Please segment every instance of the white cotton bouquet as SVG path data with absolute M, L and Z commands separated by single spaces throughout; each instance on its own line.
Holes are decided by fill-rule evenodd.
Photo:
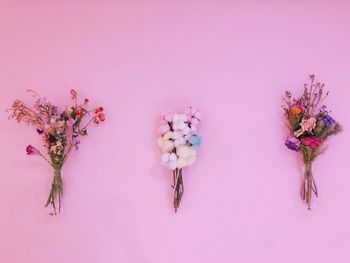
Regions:
M 161 161 L 164 166 L 173 171 L 173 178 L 174 198 L 175 213 L 179 207 L 184 190 L 182 174 L 182 169 L 193 164 L 196 161 L 197 155 L 196 149 L 201 145 L 201 139 L 196 130 L 200 120 L 200 112 L 190 106 L 184 113 L 166 113 L 161 116 L 160 136 L 158 139 L 158 144 L 162 151 Z

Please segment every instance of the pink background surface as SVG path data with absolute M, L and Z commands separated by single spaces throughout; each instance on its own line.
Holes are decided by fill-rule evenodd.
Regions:
M 57 3 L 42 1 L 1 1 L 0 8 L 0 127 L 1 163 L 0 188 L 0 263 L 48 263 L 102 262 L 151 263 L 264 262 L 269 263 L 310 262 L 350 263 L 349 149 L 350 26 L 350 3 L 346 1 L 285 1 L 251 1 L 249 5 L 243 1 L 89 1 L 61 1 Z M 108 120 L 104 125 L 90 130 L 90 134 L 82 143 L 80 151 L 73 154 L 64 168 L 65 193 L 63 212 L 58 217 L 50 217 L 43 205 L 47 197 L 53 172 L 42 159 L 25 156 L 25 146 L 29 143 L 40 147 L 40 139 L 31 128 L 8 120 L 4 111 L 16 97 L 30 102 L 24 91 L 33 88 L 59 105 L 69 102 L 69 89 L 73 87 L 92 100 L 92 104 L 105 106 Z M 283 146 L 286 133 L 281 116 L 281 96 L 286 88 L 300 93 L 309 73 L 315 73 L 320 81 L 325 82 L 332 95 L 327 100 L 335 118 L 342 122 L 346 132 L 331 139 L 328 152 L 315 162 L 314 170 L 321 194 L 312 212 L 307 212 L 298 195 L 301 173 L 297 156 Z M 203 116 L 200 130 L 203 140 L 197 163 L 185 172 L 185 195 L 178 214 L 174 214 L 171 205 L 171 174 L 160 166 L 155 134 L 159 113 L 171 109 L 179 111 L 191 104 L 201 109 Z

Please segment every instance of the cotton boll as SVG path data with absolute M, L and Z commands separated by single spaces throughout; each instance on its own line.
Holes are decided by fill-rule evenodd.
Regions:
M 161 146 L 163 152 L 171 152 L 174 148 L 175 147 L 174 142 L 167 140 L 165 141 L 163 141 L 162 146 L 162 148 Z
M 181 146 L 177 149 L 177 153 L 180 159 L 181 158 L 188 158 L 194 155 L 196 155 L 196 151 L 193 149 L 187 146 Z
M 175 140 L 180 138 L 183 137 L 182 133 L 178 131 L 174 131 L 173 134 L 173 139 L 175 139 Z
M 169 153 L 164 153 L 163 155 L 162 153 L 161 160 L 163 163 L 167 163 L 169 161 L 170 157 L 171 154 Z
M 175 153 L 171 153 L 169 156 L 169 160 L 172 161 L 176 161 L 177 159 L 177 155 Z
M 164 133 L 163 139 L 166 140 L 173 139 L 174 137 L 174 136 L 173 132 L 170 131 L 168 132 L 165 134 Z
M 180 118 L 179 114 L 174 114 L 173 117 L 172 122 L 174 122 L 174 123 L 179 121 L 180 119 Z
M 196 160 L 196 155 L 194 155 L 187 158 L 179 158 L 177 162 L 177 168 L 181 169 L 182 168 L 186 167 L 187 166 L 191 166 Z
M 176 161 L 171 161 L 168 163 L 168 167 L 173 170 L 177 168 L 177 161 L 175 160 Z
M 188 119 L 187 115 L 185 114 L 179 114 L 179 117 L 182 122 L 186 122 Z
M 177 147 L 182 146 L 180 145 L 185 145 L 186 143 L 186 139 L 184 137 L 180 137 L 180 138 L 174 140 L 174 146 Z
M 180 169 L 184 168 L 184 167 L 188 166 L 188 162 L 187 159 L 179 158 L 177 162 L 177 168 Z
M 173 170 L 176 169 L 177 165 L 177 158 L 176 154 L 172 153 L 166 153 L 161 156 L 162 164 L 168 168 Z
M 180 121 L 176 122 L 174 122 L 173 125 L 173 129 L 176 130 L 181 131 L 185 129 L 185 128 L 189 126 L 184 122 Z
M 191 128 L 190 127 L 186 125 L 186 127 L 182 130 L 182 134 L 185 135 L 191 132 Z

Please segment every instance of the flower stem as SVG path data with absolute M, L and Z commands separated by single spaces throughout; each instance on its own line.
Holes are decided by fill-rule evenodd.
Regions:
M 184 193 L 183 181 L 182 174 L 182 169 L 175 168 L 177 169 L 173 170 L 174 189 L 174 195 L 173 204 L 175 209 L 175 213 L 177 212 L 178 208 L 179 208 L 183 193 Z
M 63 183 L 61 175 L 61 170 L 59 169 L 54 169 L 54 178 L 52 184 L 50 193 L 47 201 L 45 207 L 46 207 L 51 204 L 53 208 L 54 212 L 52 213 L 49 214 L 51 215 L 57 215 L 57 211 L 60 212 L 61 208 L 61 202 L 63 195 Z
M 308 208 L 308 210 L 311 210 L 311 206 L 312 194 L 313 192 L 317 198 L 318 196 L 318 190 L 315 181 L 313 177 L 312 170 L 312 164 L 311 162 L 307 162 L 306 164 L 305 162 L 305 171 L 303 181 L 301 188 L 301 197 L 303 201 L 307 204 Z

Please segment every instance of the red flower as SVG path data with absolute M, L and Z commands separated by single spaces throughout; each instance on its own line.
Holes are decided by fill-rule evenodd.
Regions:
M 75 99 L 77 96 L 77 92 L 73 89 L 72 88 L 70 92 L 72 99 Z
M 82 113 L 82 109 L 81 108 L 77 108 L 75 111 L 76 116 L 77 115 L 80 115 Z
M 34 155 L 39 154 L 39 150 L 37 150 L 34 146 L 30 145 L 29 144 L 26 148 L 27 155 Z
M 89 103 L 89 99 L 87 98 L 85 98 L 84 103 L 84 104 L 88 104 Z
M 99 113 L 98 116 L 99 120 L 102 122 L 106 121 L 105 120 L 105 115 L 103 113 Z
M 320 144 L 321 146 L 322 140 L 320 138 L 313 136 L 309 136 L 311 137 L 305 137 L 300 140 L 303 145 L 308 146 L 313 149 L 316 149 Z
M 99 107 L 95 109 L 95 114 L 97 114 L 101 112 L 103 112 L 104 108 L 103 110 L 103 107 Z

